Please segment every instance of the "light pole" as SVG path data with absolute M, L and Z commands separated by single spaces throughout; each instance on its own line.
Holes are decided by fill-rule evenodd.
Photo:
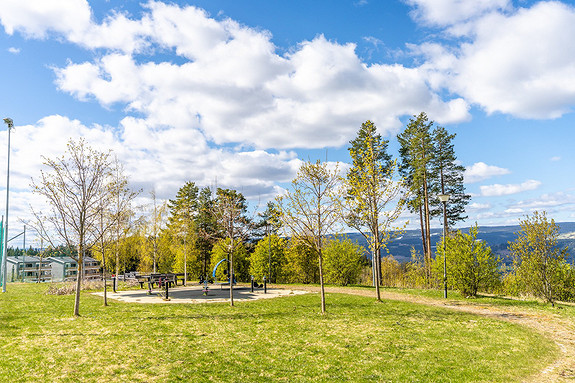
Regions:
M 447 219 L 446 214 L 446 209 L 447 203 L 450 197 L 450 194 L 441 194 L 437 196 L 443 204 L 443 215 L 444 219 L 443 232 L 443 251 L 444 255 L 443 259 L 444 267 L 444 298 L 447 298 L 447 283 L 446 260 L 447 256 L 446 249 L 446 223 Z
M 8 143 L 7 166 L 7 173 L 6 196 L 6 206 L 5 215 L 6 219 L 4 229 L 4 246 L 3 250 L 2 273 L 2 292 L 6 292 L 6 281 L 7 255 L 8 233 L 8 223 L 9 201 L 9 186 L 10 164 L 10 134 L 13 127 L 13 120 L 10 118 L 4 118 L 4 123 L 6 123 L 8 131 Z

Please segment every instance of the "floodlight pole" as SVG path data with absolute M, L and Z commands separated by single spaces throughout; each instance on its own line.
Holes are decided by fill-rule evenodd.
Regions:
M 444 298 L 447 299 L 447 284 L 446 261 L 447 256 L 446 249 L 446 232 L 447 228 L 446 221 L 447 223 L 446 210 L 446 206 L 449 199 L 450 195 L 446 194 L 442 194 L 437 196 L 443 205 L 443 215 L 444 219 L 443 232 L 443 252 L 444 274 L 443 278 L 444 284 Z
M 3 250 L 2 271 L 2 292 L 6 292 L 6 283 L 7 261 L 7 255 L 8 233 L 8 224 L 9 202 L 9 187 L 10 165 L 10 134 L 13 127 L 13 120 L 10 118 L 4 118 L 3 122 L 7 125 L 8 135 L 8 142 L 7 165 L 7 172 L 6 195 L 6 204 L 5 215 L 6 219 L 4 229 L 4 246 Z

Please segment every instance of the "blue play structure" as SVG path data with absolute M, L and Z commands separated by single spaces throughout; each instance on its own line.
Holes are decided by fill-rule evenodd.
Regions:
M 212 277 L 213 279 L 215 284 L 217 283 L 217 279 L 216 274 L 217 269 L 224 261 L 228 261 L 226 257 L 218 262 L 214 268 L 212 273 Z M 233 282 L 234 284 L 237 283 L 234 275 Z M 227 281 L 223 283 L 228 283 L 229 281 L 229 274 L 228 277 L 228 281 Z

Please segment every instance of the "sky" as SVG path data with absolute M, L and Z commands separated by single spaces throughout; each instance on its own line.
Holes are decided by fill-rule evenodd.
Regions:
M 14 235 L 30 216 L 30 207 L 40 204 L 29 184 L 40 177 L 43 159 L 62 156 L 69 140 L 82 138 L 99 150 L 112 150 L 124 165 L 133 189 L 142 190 L 140 203 L 154 190 L 160 199 L 171 199 L 187 180 L 202 186 L 230 187 L 241 191 L 255 206 L 273 198 L 291 182 L 303 160 L 349 163 L 347 148 L 363 122 L 370 119 L 389 143 L 390 154 L 398 157 L 397 137 L 412 116 L 421 112 L 456 136 L 454 143 L 458 160 L 465 168 L 465 188 L 472 197 L 463 226 L 513 225 L 535 210 L 545 210 L 555 221 L 575 221 L 574 136 L 575 66 L 575 4 L 570 1 L 452 0 L 293 0 L 289 1 L 259 0 L 148 1 L 142 0 L 1 0 L 0 5 L 0 117 L 12 117 L 10 184 L 10 224 Z M 0 209 L 5 205 L 7 139 L 6 126 L 0 126 Z M 401 218 L 417 229 L 417 218 L 407 213 Z

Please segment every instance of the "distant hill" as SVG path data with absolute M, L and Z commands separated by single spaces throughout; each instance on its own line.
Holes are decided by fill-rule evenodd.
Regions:
M 520 225 L 513 226 L 491 226 L 479 227 L 478 238 L 487 242 L 487 243 L 496 254 L 500 255 L 505 263 L 510 263 L 509 254 L 507 247 L 509 242 L 515 240 L 516 236 L 515 233 L 520 230 Z M 422 247 L 421 235 L 419 230 L 407 230 L 402 236 L 388 245 L 389 251 L 395 258 L 398 262 L 406 262 L 411 260 L 411 247 L 423 254 Z M 567 246 L 571 255 L 575 256 L 575 222 L 565 222 L 563 223 L 556 223 L 560 226 L 559 247 Z M 367 249 L 367 243 L 364 237 L 358 233 L 347 233 L 346 235 L 351 239 Z M 435 251 L 435 245 L 440 240 L 442 233 L 442 229 L 432 229 L 431 234 L 432 250 Z M 468 232 L 469 228 L 464 228 L 463 231 Z M 571 262 L 575 261 L 571 258 Z

